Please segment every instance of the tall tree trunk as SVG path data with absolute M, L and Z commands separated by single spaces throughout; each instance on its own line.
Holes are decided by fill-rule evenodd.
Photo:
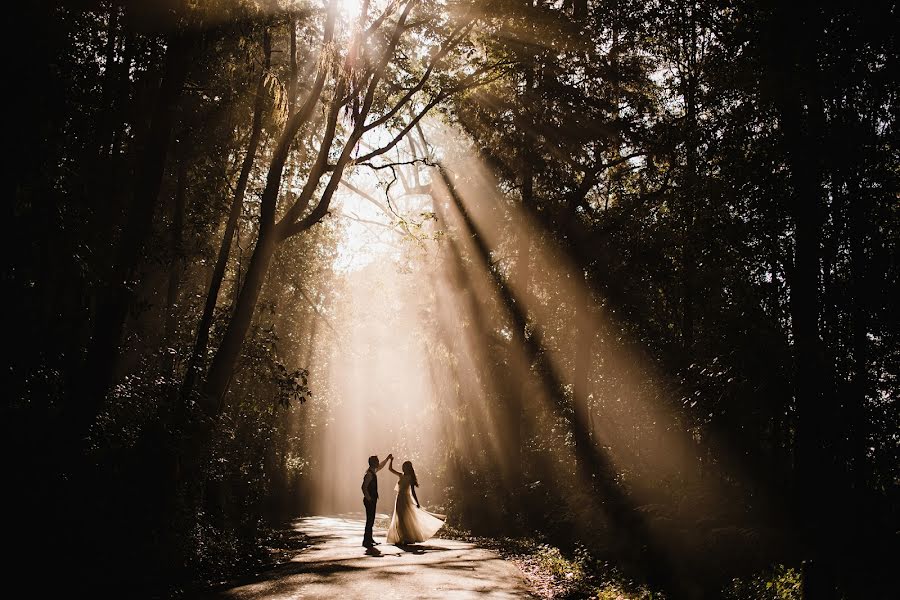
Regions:
M 843 416 L 847 423 L 846 456 L 850 469 L 848 476 L 848 501 L 845 505 L 848 516 L 844 521 L 844 532 L 841 548 L 859 548 L 873 545 L 873 529 L 871 525 L 872 502 L 869 490 L 870 470 L 868 455 L 870 427 L 869 398 L 871 386 L 868 363 L 870 354 L 868 334 L 870 322 L 869 303 L 869 262 L 866 249 L 870 217 L 868 208 L 871 196 L 861 188 L 858 169 L 863 167 L 853 165 L 847 181 L 850 259 L 850 286 L 849 311 L 851 367 L 848 393 L 844 395 Z M 859 572 L 864 572 L 867 556 L 851 556 L 846 559 Z
M 290 67 L 287 94 L 288 92 L 288 117 L 293 116 L 295 110 L 297 87 L 298 74 L 297 51 L 297 38 L 296 33 L 297 25 L 297 21 L 296 17 L 292 17 L 289 22 L 290 32 Z
M 310 120 L 323 90 L 329 69 L 323 66 L 319 72 L 308 97 L 299 111 L 289 118 L 274 150 L 261 200 L 259 237 L 240 291 L 234 314 L 226 329 L 223 339 L 213 358 L 201 398 L 203 411 L 209 419 L 216 418 L 221 410 L 223 401 L 245 337 L 249 327 L 269 265 L 283 236 L 276 226 L 277 201 L 284 170 L 292 144 L 301 128 Z M 334 133 L 334 123 L 341 100 L 342 88 L 339 84 L 333 102 L 329 123 L 320 153 L 308 176 L 307 187 L 311 193 L 327 168 L 327 157 Z M 332 40 L 336 15 L 336 2 L 331 2 L 328 6 L 321 53 L 326 57 Z M 339 176 L 343 167 L 338 165 L 334 172 Z
M 527 303 L 528 291 L 531 285 L 531 239 L 523 232 L 518 232 L 518 241 L 517 256 L 512 275 L 516 287 L 521 290 L 519 310 L 525 319 L 521 327 L 516 327 L 510 341 L 510 357 L 519 381 L 518 385 L 512 386 L 506 399 L 506 405 L 501 408 L 506 415 L 504 432 L 507 437 L 505 447 L 509 454 L 511 493 L 517 495 L 523 482 L 522 461 L 522 434 L 524 398 L 532 396 L 534 390 L 531 375 L 531 364 L 524 351 L 527 335 Z M 526 150 L 523 157 L 522 202 L 524 208 L 533 202 L 533 174 L 531 152 Z M 527 211 L 523 208 L 521 218 L 525 218 Z
M 252 322 L 255 307 L 261 292 L 269 266 L 277 249 L 277 241 L 273 224 L 270 220 L 263 223 L 235 304 L 235 308 L 224 337 L 218 348 L 199 399 L 202 412 L 199 419 L 193 421 L 191 434 L 183 441 L 184 447 L 183 455 L 187 458 L 183 476 L 185 481 L 199 480 L 203 463 L 208 457 L 215 431 L 215 423 L 223 408 L 225 392 L 228 386 L 240 353 L 244 337 Z M 228 495 L 222 482 L 205 481 L 206 489 L 203 494 L 206 498 L 207 508 L 218 522 L 225 524 L 228 519 Z
M 858 177 L 854 172 L 850 179 L 848 192 L 850 196 L 849 214 L 850 262 L 852 298 L 850 306 L 852 370 L 850 396 L 847 400 L 850 429 L 849 449 L 852 466 L 853 487 L 857 496 L 863 493 L 867 486 L 868 475 L 867 442 L 869 430 L 867 408 L 869 388 L 868 359 L 868 315 L 867 304 L 868 272 L 865 245 L 867 214 L 867 199 L 860 188 Z
M 121 43 L 122 59 L 117 69 L 118 73 L 116 79 L 117 87 L 110 103 L 110 112 L 122 115 L 114 121 L 107 138 L 101 140 L 101 152 L 105 155 L 115 158 L 123 143 L 125 126 L 129 113 L 128 109 L 131 87 L 131 68 L 136 49 L 135 34 L 128 18 L 122 28 L 124 36 Z
M 174 350 L 177 319 L 176 307 L 180 280 L 184 267 L 183 228 L 185 208 L 187 169 L 187 162 L 183 154 L 178 161 L 175 199 L 172 218 L 171 245 L 172 261 L 170 266 L 166 300 L 166 311 L 164 327 L 165 344 L 168 348 L 167 359 L 167 370 L 170 375 L 174 375 L 175 369 L 175 355 Z
M 807 556 L 812 558 L 804 574 L 804 599 L 833 598 L 835 593 L 832 540 L 823 524 L 833 517 L 835 495 L 841 494 L 842 482 L 835 478 L 835 440 L 833 400 L 826 391 L 827 366 L 819 322 L 821 311 L 820 293 L 821 231 L 824 213 L 824 205 L 819 154 L 824 119 L 815 54 L 819 32 L 818 5 L 805 3 L 774 6 L 776 44 L 772 49 L 772 61 L 777 78 L 775 99 L 790 167 L 792 190 L 790 212 L 794 226 L 794 263 L 789 276 L 791 326 L 794 356 L 794 384 L 797 413 L 795 444 L 795 463 L 796 467 L 794 508 L 802 525 Z
M 102 405 L 114 376 L 122 330 L 134 296 L 134 279 L 144 244 L 150 233 L 159 195 L 176 110 L 187 74 L 193 40 L 190 34 L 174 32 L 168 35 L 164 72 L 144 148 L 141 153 L 132 201 L 117 249 L 111 286 L 102 293 L 97 309 L 92 341 L 86 361 L 83 384 L 72 396 L 73 400 L 71 408 L 79 435 L 85 435 Z
M 524 319 L 519 327 L 515 327 L 510 343 L 510 356 L 514 369 L 521 382 L 511 389 L 504 407 L 505 419 L 506 450 L 509 454 L 511 493 L 516 497 L 523 482 L 522 461 L 522 433 L 524 398 L 532 396 L 535 391 L 531 375 L 531 363 L 524 350 L 528 339 L 527 321 L 529 294 L 531 279 L 532 240 L 523 231 L 516 232 L 518 239 L 516 260 L 512 273 L 513 284 L 520 290 L 518 311 Z M 520 221 L 525 222 L 534 203 L 534 122 L 528 111 L 533 109 L 536 61 L 532 56 L 526 66 L 525 88 L 519 121 L 524 140 L 520 161 L 522 172 Z
M 104 73 L 99 105 L 101 109 L 93 142 L 97 144 L 90 159 L 94 163 L 107 154 L 117 113 L 108 109 L 113 101 L 117 80 L 121 73 L 116 61 L 116 50 L 121 35 L 120 18 L 120 6 L 118 2 L 109 2 L 107 35 L 104 53 Z
M 588 424 L 588 429 L 582 437 L 582 441 L 586 437 L 589 443 L 596 443 L 592 438 L 592 421 L 589 408 L 589 381 L 590 369 L 593 357 L 592 348 L 595 331 L 594 331 L 591 312 L 592 306 L 591 298 L 585 285 L 582 298 L 578 293 L 574 299 L 575 305 L 575 312 L 573 316 L 575 348 L 573 383 L 573 403 L 576 416 L 576 422 Z
M 274 151 L 261 201 L 259 238 L 240 292 L 235 313 L 227 328 L 222 342 L 214 357 L 202 396 L 202 407 L 208 417 L 215 418 L 221 411 L 224 397 L 244 339 L 252 321 L 252 317 L 266 273 L 279 243 L 311 227 L 326 215 L 333 195 L 339 185 L 344 171 L 350 163 L 353 150 L 365 132 L 364 124 L 372 105 L 375 92 L 404 29 L 404 24 L 415 3 L 408 2 L 394 25 L 388 48 L 382 56 L 380 64 L 372 74 L 354 127 L 345 140 L 340 156 L 334 165 L 329 165 L 329 155 L 335 136 L 340 109 L 346 105 L 348 77 L 337 77 L 324 134 L 316 160 L 311 168 L 304 188 L 277 224 L 275 220 L 278 195 L 288 155 L 299 130 L 309 122 L 317 105 L 330 69 L 323 64 L 304 104 L 287 122 Z M 337 11 L 337 3 L 333 1 L 328 5 L 323 37 L 322 54 L 327 57 L 330 51 Z M 303 215 L 322 178 L 330 170 L 331 174 L 318 202 L 308 214 Z M 362 39 L 356 36 L 347 56 L 353 56 L 355 47 Z M 359 17 L 363 23 L 367 13 L 364 9 Z M 345 70 L 352 67 L 345 62 Z
M 587 18 L 588 14 L 588 0 L 569 0 L 573 8 L 573 19 L 577 22 L 582 22 Z
M 188 364 L 182 389 L 182 395 L 186 397 L 193 391 L 208 345 L 210 331 L 219 294 L 226 270 L 231 246 L 238 220 L 240 216 L 247 185 L 253 167 L 261 136 L 263 115 L 266 103 L 265 82 L 271 63 L 271 38 L 267 29 L 263 36 L 264 65 L 256 87 L 252 123 L 247 152 L 243 161 L 216 262 L 213 271 L 203 311 L 199 323 L 195 343 Z
M 697 138 L 697 114 L 696 110 L 698 81 L 697 66 L 697 40 L 696 3 L 691 3 L 688 25 L 689 29 L 688 69 L 684 93 L 686 108 L 685 120 L 686 134 L 686 182 L 684 198 L 682 233 L 682 311 L 681 318 L 682 347 L 689 354 L 694 342 L 694 283 L 696 267 L 695 263 L 694 240 L 696 236 L 694 224 L 698 191 L 697 155 L 699 142 Z
M 203 400 L 203 410 L 209 418 L 215 417 L 221 412 L 223 399 L 239 356 L 243 341 L 251 324 L 253 315 L 269 266 L 277 248 L 277 242 L 274 229 L 274 222 L 261 230 L 249 264 L 232 318 L 229 323 L 224 337 L 215 355 L 204 387 Z

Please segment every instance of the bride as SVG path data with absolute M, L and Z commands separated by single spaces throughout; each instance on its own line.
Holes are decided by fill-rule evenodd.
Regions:
M 390 544 L 407 544 L 424 541 L 432 537 L 444 523 L 446 519 L 445 515 L 434 514 L 422 509 L 416 495 L 415 488 L 419 486 L 411 461 L 405 461 L 402 465 L 402 473 L 397 471 L 393 467 L 392 457 L 388 469 L 400 478 L 395 489 L 397 493 L 394 510 L 386 540 Z

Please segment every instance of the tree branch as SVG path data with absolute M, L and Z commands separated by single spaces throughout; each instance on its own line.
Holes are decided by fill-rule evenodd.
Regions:
M 585 176 L 575 191 L 575 200 L 577 204 L 581 203 L 590 191 L 597 183 L 600 175 L 605 171 L 628 161 L 639 156 L 646 156 L 646 151 L 639 151 L 621 157 L 612 161 L 601 164 L 586 172 Z
M 422 90 L 429 79 L 438 61 L 444 58 L 459 42 L 472 27 L 475 22 L 474 18 L 464 24 L 457 27 L 457 30 L 453 32 L 445 43 L 432 59 L 422 76 L 419 80 L 416 85 L 409 89 L 405 95 L 395 104 L 393 108 L 379 118 L 369 124 L 364 126 L 364 130 L 368 131 L 384 124 L 400 111 L 411 99 L 415 94 Z
M 319 59 L 319 72 L 313 87 L 301 108 L 288 121 L 275 149 L 273 154 L 261 203 L 260 228 L 261 235 L 275 225 L 275 216 L 277 205 L 277 197 L 285 164 L 291 147 L 299 130 L 311 117 L 323 90 L 328 71 L 327 63 L 333 38 L 337 11 L 336 0 L 333 0 L 328 9 L 323 35 L 322 48 Z
M 380 170 L 402 166 L 407 166 L 421 164 L 431 167 L 432 166 L 437 166 L 437 164 L 427 158 L 417 158 L 406 161 L 398 161 L 380 164 L 376 165 L 368 162 L 362 163 L 358 162 L 354 163 L 358 166 L 364 166 L 376 170 Z
M 473 89 L 497 80 L 500 76 L 491 77 L 472 83 L 467 83 L 477 76 L 491 69 L 486 67 L 477 71 L 464 79 L 465 83 L 449 88 L 436 96 L 408 123 L 394 139 L 386 145 L 376 150 L 374 150 L 354 160 L 357 164 L 367 162 L 373 158 L 389 151 L 397 145 L 419 122 L 431 109 L 454 94 L 467 89 Z
M 339 112 L 344 103 L 339 99 L 343 94 L 345 86 L 345 79 L 341 77 L 335 90 L 335 96 L 332 101 L 325 130 L 316 159 L 310 170 L 306 183 L 294 203 L 277 224 L 277 229 L 282 240 L 288 237 L 284 232 L 290 223 L 295 222 L 306 209 L 310 202 L 322 176 L 328 169 L 327 159 L 335 136 Z
M 370 194 L 354 185 L 345 179 L 340 180 L 340 184 L 364 199 L 368 201 L 377 207 L 388 216 L 391 216 L 391 211 L 383 204 Z
M 371 80 L 366 91 L 361 112 L 361 122 L 364 122 L 365 118 L 368 114 L 374 100 L 374 94 L 388 64 L 395 51 L 403 32 L 403 26 L 416 0 L 407 0 L 406 6 L 401 14 L 393 31 L 388 45 L 377 68 L 373 70 Z

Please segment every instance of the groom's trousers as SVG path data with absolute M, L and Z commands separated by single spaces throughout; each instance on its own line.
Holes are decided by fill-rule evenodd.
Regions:
M 373 533 L 373 529 L 376 511 L 376 499 L 368 500 L 363 499 L 366 512 L 366 520 L 363 543 L 374 542 Z

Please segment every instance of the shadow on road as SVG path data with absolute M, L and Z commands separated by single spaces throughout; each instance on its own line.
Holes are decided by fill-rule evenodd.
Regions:
M 448 548 L 440 546 L 416 544 L 397 544 L 396 547 L 405 552 L 415 554 L 423 554 L 427 552 L 436 552 L 447 551 L 450 549 Z
M 289 561 L 269 571 L 212 590 L 203 597 L 249 600 L 280 600 L 284 598 L 367 598 L 387 595 L 409 600 L 451 597 L 459 599 L 469 598 L 507 600 L 532 597 L 525 586 L 520 572 L 494 553 L 463 542 L 443 539 L 421 544 L 391 545 L 383 542 L 377 547 L 361 548 L 363 520 L 343 515 L 335 517 L 311 517 L 296 520 L 294 526 L 314 543 Z M 384 539 L 385 530 L 376 530 L 376 538 Z

